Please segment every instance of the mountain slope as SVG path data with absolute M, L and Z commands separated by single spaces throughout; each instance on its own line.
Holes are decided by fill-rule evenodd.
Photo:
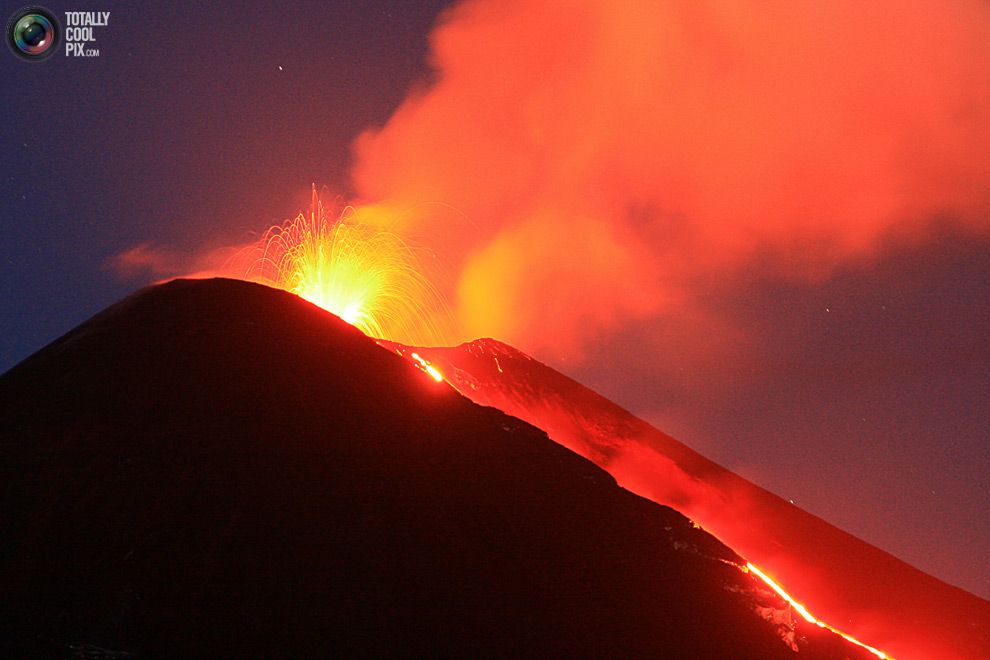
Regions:
M 0 377 L 0 656 L 161 657 L 380 655 L 575 655 L 767 658 L 794 656 L 786 642 L 797 643 L 804 658 L 860 657 L 862 652 L 826 631 L 789 627 L 787 605 L 735 565 L 743 560 L 676 512 L 623 491 L 606 473 L 521 421 L 467 401 L 327 313 L 291 295 L 242 281 L 178 281 L 145 290 L 107 310 Z
M 545 430 L 550 437 L 608 470 L 625 487 L 652 500 L 675 507 L 779 580 L 819 618 L 899 658 L 990 658 L 990 603 L 942 582 L 806 512 L 716 464 L 579 383 L 511 347 L 487 338 L 452 348 L 393 348 L 401 353 L 414 350 L 440 370 L 452 385 L 477 403 L 497 408 Z

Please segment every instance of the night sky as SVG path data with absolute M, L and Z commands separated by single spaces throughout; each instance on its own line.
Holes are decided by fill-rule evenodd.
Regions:
M 40 63 L 21 63 L 4 46 L 0 66 L 7 89 L 2 106 L 3 177 L 2 314 L 0 334 L 0 370 L 10 366 L 145 282 L 121 280 L 105 270 L 109 258 L 144 241 L 182 252 L 247 240 L 302 208 L 313 182 L 346 192 L 350 143 L 362 128 L 384 122 L 414 81 L 426 75 L 426 36 L 443 3 L 389 2 L 282 4 L 98 3 L 84 9 L 111 11 L 110 25 L 97 33 L 101 55 L 93 60 L 58 56 Z M 50 1 L 46 6 L 59 17 L 80 6 Z M 4 20 L 24 4 L 4 3 Z
M 97 31 L 101 57 L 25 63 L 4 51 L 0 65 L 6 90 L 0 110 L 4 239 L 0 245 L 0 370 L 4 370 L 157 275 L 149 271 L 125 277 L 108 263 L 137 244 L 166 254 L 195 254 L 245 242 L 303 208 L 312 182 L 343 194 L 452 204 L 480 227 L 467 246 L 450 250 L 485 275 L 483 242 L 498 237 L 514 216 L 542 217 L 546 235 L 524 224 L 500 246 L 520 236 L 581 254 L 558 227 L 558 210 L 620 209 L 625 216 L 614 250 L 635 242 L 644 252 L 628 259 L 631 270 L 602 270 L 602 291 L 620 281 L 667 291 L 691 304 L 665 304 L 620 291 L 605 317 L 575 316 L 570 326 L 538 314 L 549 303 L 536 297 L 509 299 L 500 310 L 526 304 L 529 315 L 514 326 L 469 322 L 470 332 L 506 339 L 608 396 L 709 457 L 783 497 L 950 583 L 990 598 L 990 500 L 987 413 L 990 390 L 990 245 L 986 207 L 974 202 L 978 220 L 963 222 L 917 203 L 920 178 L 911 180 L 911 208 L 925 208 L 925 230 L 900 233 L 885 227 L 836 250 L 826 266 L 804 268 L 819 236 L 813 232 L 787 243 L 763 239 L 753 225 L 709 235 L 695 257 L 692 239 L 658 249 L 657 227 L 680 227 L 681 215 L 727 212 L 692 201 L 692 179 L 664 179 L 683 194 L 662 208 L 647 181 L 628 189 L 597 176 L 557 174 L 575 163 L 554 157 L 532 166 L 531 149 L 514 145 L 500 102 L 481 102 L 489 87 L 470 85 L 450 61 L 484 62 L 483 77 L 499 95 L 519 92 L 511 72 L 530 60 L 511 48 L 451 32 L 437 59 L 451 74 L 438 103 L 416 105 L 355 154 L 353 142 L 364 130 L 383 128 L 412 89 L 422 91 L 432 82 L 428 36 L 445 2 L 230 4 L 96 3 L 82 9 L 111 11 L 110 25 Z M 558 154 L 557 143 L 634 153 L 640 134 L 621 145 L 607 136 L 585 143 L 588 117 L 540 105 L 519 123 L 538 153 Z M 948 173 L 984 197 L 990 188 L 990 170 L 983 161 L 968 169 L 931 166 L 932 181 Z M 568 281 L 574 263 L 565 260 L 558 269 L 526 270 L 485 281 Z M 463 144 L 444 137 L 445 120 L 428 117 L 433 112 L 468 117 Z M 837 155 L 834 197 L 858 186 L 860 176 Z M 578 35 L 595 17 L 554 17 L 554 38 Z M 523 174 L 501 187 L 445 184 L 461 176 L 487 180 L 515 170 Z M 717 163 L 706 157 L 644 163 L 627 174 L 698 162 Z M 597 203 L 561 204 L 558 192 L 573 184 Z M 781 138 L 776 151 L 815 140 L 816 130 Z M 740 76 L 722 51 L 713 70 L 730 82 Z M 746 137 L 761 130 L 756 120 L 735 125 L 724 134 Z M 737 139 L 729 154 L 761 151 L 761 142 Z M 59 16 L 80 6 L 50 1 L 46 6 Z M 472 205 L 500 205 L 489 222 Z M 584 109 L 598 107 L 577 94 L 565 100 Z M 531 198 L 538 211 L 513 207 L 514 200 Z M 686 139 L 658 146 L 689 153 Z M 621 74 L 616 89 L 643 83 Z M 512 30 L 537 46 L 522 22 Z M 915 74 L 907 73 L 898 89 L 911 90 Z M 576 218 L 572 235 L 594 226 Z M 491 117 L 469 113 L 475 107 L 493 108 Z M 691 264 L 645 269 L 642 263 Z M 486 154 L 477 165 L 461 154 Z M 692 91 L 692 109 L 707 99 Z M 22 5 L 5 3 L 5 17 Z M 595 298 L 593 283 L 581 295 Z M 742 204 L 738 213 L 760 213 Z

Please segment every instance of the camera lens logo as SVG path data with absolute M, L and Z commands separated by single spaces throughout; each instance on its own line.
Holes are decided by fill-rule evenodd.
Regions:
M 45 59 L 56 52 L 61 33 L 61 29 L 54 15 L 46 9 L 38 7 L 28 7 L 17 12 L 11 17 L 7 27 L 7 39 L 10 47 L 14 53 L 24 59 L 36 61 Z

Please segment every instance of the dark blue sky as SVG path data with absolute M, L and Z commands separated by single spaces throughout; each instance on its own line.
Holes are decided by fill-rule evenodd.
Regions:
M 0 243 L 0 371 L 4 371 L 147 280 L 123 280 L 106 268 L 106 260 L 143 241 L 188 254 L 243 241 L 302 208 L 312 181 L 347 194 L 351 142 L 363 129 L 384 123 L 415 81 L 427 76 L 427 35 L 445 1 L 322 3 L 91 3 L 82 9 L 111 11 L 110 25 L 97 31 L 100 58 L 55 57 L 34 65 L 0 52 L 0 130 L 3 239 Z M 735 282 L 713 284 L 704 303 L 765 340 L 751 347 L 749 364 L 730 368 L 675 353 L 687 328 L 632 325 L 590 349 L 586 364 L 567 371 L 710 457 L 818 515 L 950 582 L 990 597 L 990 574 L 983 559 L 990 550 L 990 456 L 986 416 L 990 391 L 990 244 L 948 228 L 923 246 L 890 244 L 875 261 L 847 264 L 825 284 L 791 285 L 755 271 Z M 665 345 L 656 333 L 669 333 L 671 352 L 649 360 L 626 348 L 643 343 Z M 79 4 L 46 2 L 58 17 Z M 22 2 L 2 4 L 5 20 Z
M 311 182 L 345 191 L 350 143 L 363 128 L 384 122 L 415 80 L 426 75 L 425 57 L 428 32 L 444 2 L 265 3 L 89 3 L 83 9 L 111 11 L 109 26 L 97 29 L 99 58 L 68 58 L 60 53 L 39 64 L 19 61 L 5 46 L 0 56 L 0 75 L 5 89 L 0 110 L 1 177 L 3 238 L 0 247 L 0 371 L 6 369 L 142 283 L 119 279 L 105 269 L 106 259 L 146 240 L 180 251 L 246 240 L 250 234 L 297 212 Z M 44 5 L 64 21 L 64 11 L 81 9 L 76 3 L 50 2 Z M 4 21 L 25 3 L 2 3 Z

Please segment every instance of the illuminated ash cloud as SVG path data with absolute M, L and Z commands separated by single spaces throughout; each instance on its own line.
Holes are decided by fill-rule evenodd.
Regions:
M 416 229 L 431 237 L 460 269 L 455 293 L 465 338 L 494 335 L 527 349 L 570 354 L 585 341 L 630 319 L 691 311 L 697 288 L 713 279 L 727 280 L 757 257 L 778 276 L 816 282 L 845 260 L 871 255 L 881 240 L 892 234 L 910 241 L 924 241 L 934 219 L 984 234 L 990 227 L 990 87 L 990 6 L 977 0 L 900 2 L 767 2 L 756 7 L 724 2 L 596 2 L 562 5 L 517 0 L 464 2 L 448 14 L 432 35 L 433 81 L 414 90 L 385 126 L 365 133 L 356 145 L 355 185 L 364 199 L 417 210 Z

